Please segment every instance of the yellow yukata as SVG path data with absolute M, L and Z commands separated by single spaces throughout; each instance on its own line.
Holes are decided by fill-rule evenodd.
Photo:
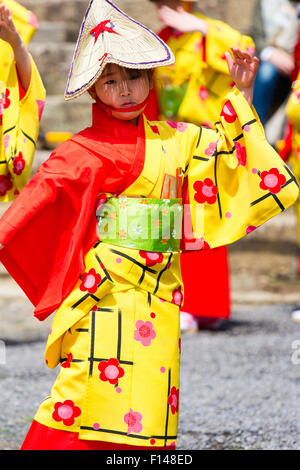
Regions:
M 293 172 L 299 184 L 300 182 L 300 72 L 297 79 L 294 83 L 294 87 L 288 102 L 286 112 L 287 112 L 287 116 L 292 125 L 292 151 L 289 160 L 292 166 Z M 295 206 L 297 216 L 298 224 L 298 243 L 300 247 L 300 200 L 299 197 Z
M 249 36 L 243 35 L 226 24 L 220 21 L 208 18 L 200 14 L 195 15 L 207 22 L 208 30 L 206 38 L 200 32 L 190 33 L 180 33 L 166 28 L 161 34 L 174 54 L 176 61 L 174 65 L 159 68 L 155 70 L 155 84 L 159 100 L 160 118 L 191 122 L 200 125 L 213 127 L 221 110 L 224 98 L 233 85 L 232 79 L 229 73 L 225 53 L 232 47 L 236 47 L 254 54 L 255 48 L 253 41 Z M 168 39 L 163 36 L 171 34 Z
M 138 247 L 124 246 L 98 241 L 85 257 L 85 269 L 73 290 L 56 311 L 47 344 L 45 356 L 47 365 L 52 369 L 61 363 L 61 369 L 50 395 L 42 403 L 35 417 L 39 423 L 60 430 L 78 432 L 80 439 L 105 441 L 152 448 L 176 443 L 178 422 L 180 343 L 179 308 L 183 300 L 182 283 L 180 271 L 180 251 L 164 251 L 162 238 L 154 242 L 163 246 L 156 252 L 142 250 Z M 242 237 L 292 204 L 298 196 L 298 187 L 291 172 L 274 150 L 266 142 L 262 126 L 238 90 L 234 88 L 229 95 L 216 130 L 198 127 L 193 124 L 169 122 L 148 122 L 144 115 L 145 143 L 145 162 L 139 177 L 122 192 L 119 204 L 120 208 L 126 209 L 126 204 L 134 198 L 137 205 L 144 206 L 161 197 L 166 175 L 175 179 L 180 168 L 188 182 L 188 193 L 194 230 L 198 240 L 198 249 L 208 246 L 215 247 L 230 243 Z M 164 215 L 163 203 L 160 217 L 153 222 L 159 225 Z
M 21 100 L 17 72 L 12 49 L 8 43 L 0 39 L 0 49 L 1 53 L 0 64 L 0 178 L 0 202 L 8 202 L 14 199 L 24 187 L 30 176 L 31 170 L 39 129 L 39 124 L 45 100 L 45 90 L 35 64 L 31 57 L 32 73 L 29 87 Z M 11 11 L 14 23 L 25 44 L 29 42 L 38 25 L 35 15 L 16 2 L 9 0 L 3 2 Z

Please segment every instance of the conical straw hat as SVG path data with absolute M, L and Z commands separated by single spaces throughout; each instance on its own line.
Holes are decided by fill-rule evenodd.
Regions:
M 93 85 L 101 74 L 106 64 L 114 63 L 127 68 L 148 69 L 171 64 L 175 62 L 173 54 L 167 45 L 153 32 L 140 23 L 128 16 L 109 0 L 91 0 L 84 17 L 80 30 L 72 62 L 65 93 L 65 100 L 70 100 L 80 95 Z

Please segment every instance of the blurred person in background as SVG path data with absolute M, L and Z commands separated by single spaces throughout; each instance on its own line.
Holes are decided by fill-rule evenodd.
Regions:
M 284 161 L 288 161 L 291 165 L 295 176 L 300 185 L 300 33 L 298 39 L 294 52 L 294 62 L 295 66 L 291 75 L 292 89 L 287 104 L 286 109 L 287 123 L 285 135 L 283 140 L 277 143 L 277 147 L 280 154 Z M 297 265 L 297 273 L 300 280 L 300 198 L 298 198 L 295 208 L 297 219 L 298 242 Z M 300 308 L 298 308 L 292 312 L 292 319 L 296 322 L 300 322 Z
M 238 47 L 254 55 L 255 47 L 251 38 L 242 34 L 225 23 L 194 12 L 197 2 L 192 0 L 149 0 L 157 6 L 159 18 L 166 25 L 158 35 L 169 45 L 175 56 L 176 61 L 174 66 L 162 67 L 155 72 L 154 81 L 155 87 L 145 115 L 150 119 L 164 119 L 178 121 L 186 121 L 212 128 L 219 117 L 224 98 L 233 85 L 226 62 L 225 53 L 231 47 Z M 180 319 L 182 332 L 208 328 L 216 329 L 225 323 L 230 318 L 231 310 L 229 265 L 226 246 L 218 248 L 200 251 L 185 251 L 181 257 L 181 265 L 184 288 L 184 301 Z M 196 276 L 194 269 L 196 265 L 201 267 Z
M 0 202 L 8 202 L 16 198 L 29 179 L 39 130 L 39 124 L 45 100 L 45 91 L 37 69 L 27 49 L 27 45 L 39 25 L 35 15 L 13 0 L 5 0 L 4 2 L 0 1 Z
M 294 56 L 294 49 L 298 39 L 299 29 L 299 3 L 291 0 L 258 0 L 254 9 L 253 24 L 251 34 L 255 41 L 257 52 L 261 60 L 255 83 L 253 104 L 260 118 L 263 125 L 265 125 L 267 121 L 287 98 L 291 89 L 291 75 L 295 67 Z

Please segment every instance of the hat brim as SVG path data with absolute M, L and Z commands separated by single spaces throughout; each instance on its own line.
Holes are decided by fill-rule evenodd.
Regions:
M 126 68 L 143 69 L 150 69 L 161 66 L 173 64 L 175 60 L 172 50 L 157 35 L 145 26 L 127 15 L 117 7 L 109 0 L 91 0 L 83 20 L 80 30 L 72 62 L 65 93 L 65 100 L 71 100 L 81 95 L 93 85 L 101 75 L 107 63 L 113 63 Z M 96 29 L 101 32 L 97 35 L 90 33 Z

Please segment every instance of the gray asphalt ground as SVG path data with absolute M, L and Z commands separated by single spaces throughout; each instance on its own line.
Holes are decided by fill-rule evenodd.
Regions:
M 294 307 L 300 306 L 300 281 L 296 275 L 296 262 L 295 221 L 291 212 L 274 219 L 266 228 L 235 244 L 230 251 L 233 311 L 231 318 L 219 331 L 203 331 L 182 335 L 181 399 L 180 405 L 178 450 L 193 450 L 209 449 L 216 450 L 300 450 L 300 413 L 299 409 L 300 387 L 300 324 L 291 321 L 290 315 Z M 43 359 L 46 338 L 50 327 L 50 321 L 41 323 L 32 318 L 32 307 L 10 278 L 3 273 L 0 277 L 0 344 L 0 430 L 0 450 L 14 450 L 19 449 L 39 404 L 49 392 L 58 370 L 48 370 Z
M 181 399 L 178 449 L 219 449 L 300 450 L 300 435 L 299 431 L 300 419 L 299 403 L 300 383 L 300 325 L 290 321 L 290 307 L 281 305 L 258 307 L 245 306 L 234 313 L 232 320 L 217 332 L 202 331 L 196 334 L 182 335 Z M 0 367 L 0 448 L 12 450 L 19 448 L 26 434 L 33 416 L 42 399 L 48 394 L 57 372 L 46 368 L 43 363 L 44 342 L 6 344 L 6 364 Z

